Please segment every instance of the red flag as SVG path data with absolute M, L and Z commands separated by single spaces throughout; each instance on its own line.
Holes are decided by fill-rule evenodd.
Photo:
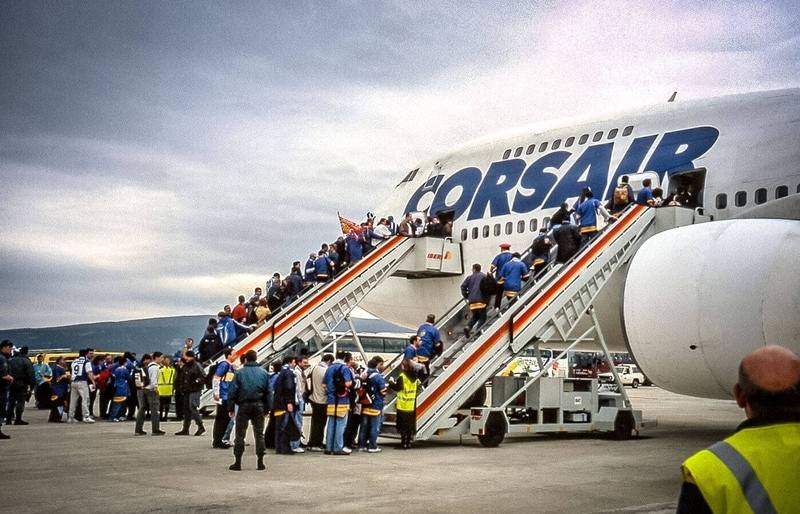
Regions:
M 360 225 L 348 219 L 343 217 L 337 212 L 341 229 L 343 234 L 345 235 L 349 234 L 351 230 L 355 230 L 356 232 L 360 232 Z

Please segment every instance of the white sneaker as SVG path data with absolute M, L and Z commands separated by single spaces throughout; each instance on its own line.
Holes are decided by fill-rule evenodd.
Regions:
M 305 453 L 305 450 L 302 448 L 299 447 L 297 448 L 292 449 L 293 454 L 294 453 Z
M 324 448 L 320 447 L 310 447 L 309 446 L 308 451 L 313 452 L 323 452 L 324 450 Z
M 359 451 L 362 452 L 366 452 L 368 451 L 367 448 L 359 448 Z
M 368 453 L 378 453 L 382 452 L 382 448 L 378 447 L 376 448 L 370 448 L 368 451 Z
M 67 423 L 74 423 L 77 421 L 74 418 L 70 417 L 67 418 Z
M 348 447 L 343 447 L 342 451 L 345 453 L 350 454 L 352 453 L 352 449 Z
M 91 417 L 87 417 L 82 421 L 85 423 L 95 423 L 95 420 Z

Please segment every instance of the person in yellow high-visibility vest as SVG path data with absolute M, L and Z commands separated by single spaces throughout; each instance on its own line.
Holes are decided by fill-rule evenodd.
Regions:
M 158 392 L 160 404 L 160 419 L 165 422 L 167 419 L 174 390 L 174 386 L 176 370 L 173 366 L 170 358 L 164 356 L 160 362 L 161 366 L 158 376 L 157 392 Z
M 389 387 L 397 392 L 396 411 L 396 427 L 401 436 L 401 446 L 397 449 L 410 449 L 412 440 L 416 432 L 416 403 L 417 391 L 420 384 L 414 364 L 411 360 L 404 359 L 401 364 L 402 370 L 397 379 L 398 380 L 390 379 L 389 383 Z
M 747 418 L 733 435 L 693 455 L 682 464 L 683 481 L 677 513 L 800 513 L 800 358 L 789 349 L 778 346 L 766 346 L 749 354 L 740 362 L 738 383 L 734 387 L 733 393 L 738 405 L 745 410 Z

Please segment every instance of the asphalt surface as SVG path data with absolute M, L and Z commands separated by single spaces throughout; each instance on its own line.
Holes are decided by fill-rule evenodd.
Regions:
M 382 441 L 383 453 L 336 457 L 313 453 L 290 456 L 266 455 L 267 471 L 257 472 L 253 445 L 247 446 L 243 472 L 228 471 L 232 452 L 210 449 L 212 419 L 206 422 L 208 433 L 199 437 L 173 437 L 179 426 L 176 422 L 165 423 L 166 437 L 133 436 L 133 423 L 46 424 L 47 412 L 30 408 L 25 411 L 30 425 L 2 427 L 13 439 L 0 442 L 1 485 L 0 511 L 19 513 L 58 512 L 243 512 L 348 511 L 371 512 L 622 512 L 674 512 L 680 481 L 679 465 L 687 456 L 732 432 L 744 415 L 733 402 L 698 399 L 677 395 L 652 387 L 629 390 L 635 407 L 644 410 L 645 418 L 657 418 L 659 425 L 630 442 L 595 436 L 539 436 L 505 441 L 499 448 L 484 448 L 470 437 L 459 443 L 422 443 L 410 451 L 394 451 L 395 440 Z

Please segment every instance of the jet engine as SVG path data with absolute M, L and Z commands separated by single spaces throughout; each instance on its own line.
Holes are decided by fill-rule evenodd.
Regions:
M 623 319 L 628 348 L 646 375 L 656 384 L 677 393 L 710 398 L 731 398 L 740 360 L 751 351 L 765 345 L 782 345 L 800 354 L 800 222 L 792 220 L 764 219 L 740 219 L 692 225 L 659 233 L 645 242 L 631 261 L 624 288 Z

